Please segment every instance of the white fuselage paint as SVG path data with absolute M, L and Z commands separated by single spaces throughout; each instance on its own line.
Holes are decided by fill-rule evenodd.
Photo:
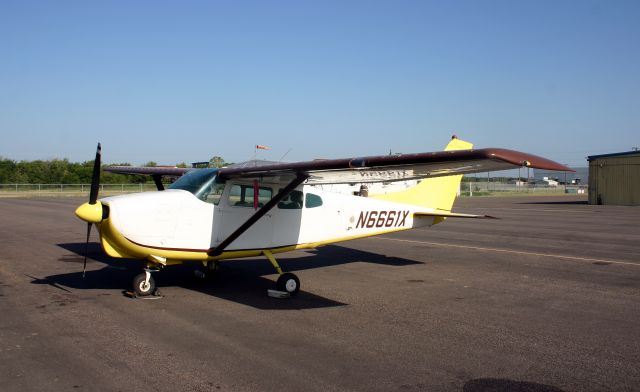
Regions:
M 327 192 L 312 186 L 300 186 L 298 190 L 320 196 L 323 205 L 314 208 L 290 209 L 281 209 L 276 206 L 225 249 L 230 250 L 263 249 L 322 242 L 328 242 L 374 235 L 392 231 L 431 225 L 434 218 L 427 217 L 414 220 L 414 212 L 434 212 L 425 208 L 352 195 Z M 140 245 L 166 249 L 202 251 L 215 247 L 251 217 L 256 211 L 251 207 L 232 206 L 228 200 L 229 185 L 217 205 L 201 201 L 192 194 L 183 190 L 172 190 L 108 197 L 100 200 L 110 208 L 109 218 L 112 224 L 124 237 Z

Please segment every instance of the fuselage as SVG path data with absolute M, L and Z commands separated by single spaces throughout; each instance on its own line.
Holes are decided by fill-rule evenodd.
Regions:
M 208 192 L 199 192 L 193 188 L 148 192 L 103 198 L 99 201 L 109 209 L 108 217 L 97 224 L 100 233 L 102 246 L 108 255 L 115 257 L 139 258 L 163 264 L 186 261 L 200 261 L 260 255 L 265 248 L 275 253 L 298 249 L 313 248 L 326 244 L 434 224 L 433 217 L 414 217 L 414 212 L 424 212 L 426 208 L 370 198 L 324 191 L 315 186 L 301 185 L 229 245 L 221 255 L 211 256 L 207 252 L 216 247 L 254 214 L 285 185 L 277 182 L 261 182 L 257 185 L 248 181 L 228 181 L 224 184 L 207 184 Z

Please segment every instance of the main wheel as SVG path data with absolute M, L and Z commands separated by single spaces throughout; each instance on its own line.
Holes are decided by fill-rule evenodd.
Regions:
M 283 291 L 293 295 L 297 294 L 300 289 L 300 281 L 297 276 L 292 273 L 285 273 L 280 275 L 276 283 L 276 286 L 279 291 Z
M 155 281 L 151 275 L 147 284 L 146 279 L 146 273 L 143 273 L 136 276 L 133 280 L 133 288 L 137 296 L 147 296 L 153 294 L 155 290 L 156 286 Z

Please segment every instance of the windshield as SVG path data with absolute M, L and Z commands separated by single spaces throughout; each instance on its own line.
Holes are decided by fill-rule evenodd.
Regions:
M 184 175 L 168 187 L 171 189 L 182 189 L 190 192 L 200 199 L 202 200 L 206 200 L 209 194 L 216 185 L 215 181 L 217 176 L 218 169 L 213 168 L 211 169 L 201 169 L 193 170 Z

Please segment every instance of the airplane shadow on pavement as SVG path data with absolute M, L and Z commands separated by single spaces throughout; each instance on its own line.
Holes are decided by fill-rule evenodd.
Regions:
M 212 279 L 197 279 L 193 274 L 195 263 L 168 267 L 154 275 L 158 288 L 173 287 L 180 287 L 261 309 L 295 310 L 343 306 L 347 304 L 304 291 L 304 279 L 302 283 L 302 290 L 294 297 L 286 300 L 271 298 L 266 295 L 266 290 L 275 288 L 274 280 L 265 277 L 275 275 L 275 271 L 265 257 L 221 261 L 221 267 Z M 40 279 L 32 277 L 34 284 L 47 284 L 65 291 L 89 289 L 120 290 L 130 290 L 132 278 L 141 272 L 142 263 L 138 260 L 111 258 L 104 253 L 97 242 L 89 243 L 87 264 L 91 269 L 86 272 L 86 278 L 82 279 L 82 266 L 86 243 L 66 243 L 57 245 L 71 253 L 59 258 L 61 262 L 73 263 L 77 267 L 77 271 L 64 274 L 53 275 Z M 299 257 L 283 257 L 278 260 L 284 271 L 292 272 L 327 267 L 356 262 L 365 262 L 398 267 L 423 263 L 417 261 L 383 255 L 334 245 L 330 245 L 314 250 L 305 252 Z M 91 267 L 96 262 L 103 264 L 103 268 L 97 270 Z

